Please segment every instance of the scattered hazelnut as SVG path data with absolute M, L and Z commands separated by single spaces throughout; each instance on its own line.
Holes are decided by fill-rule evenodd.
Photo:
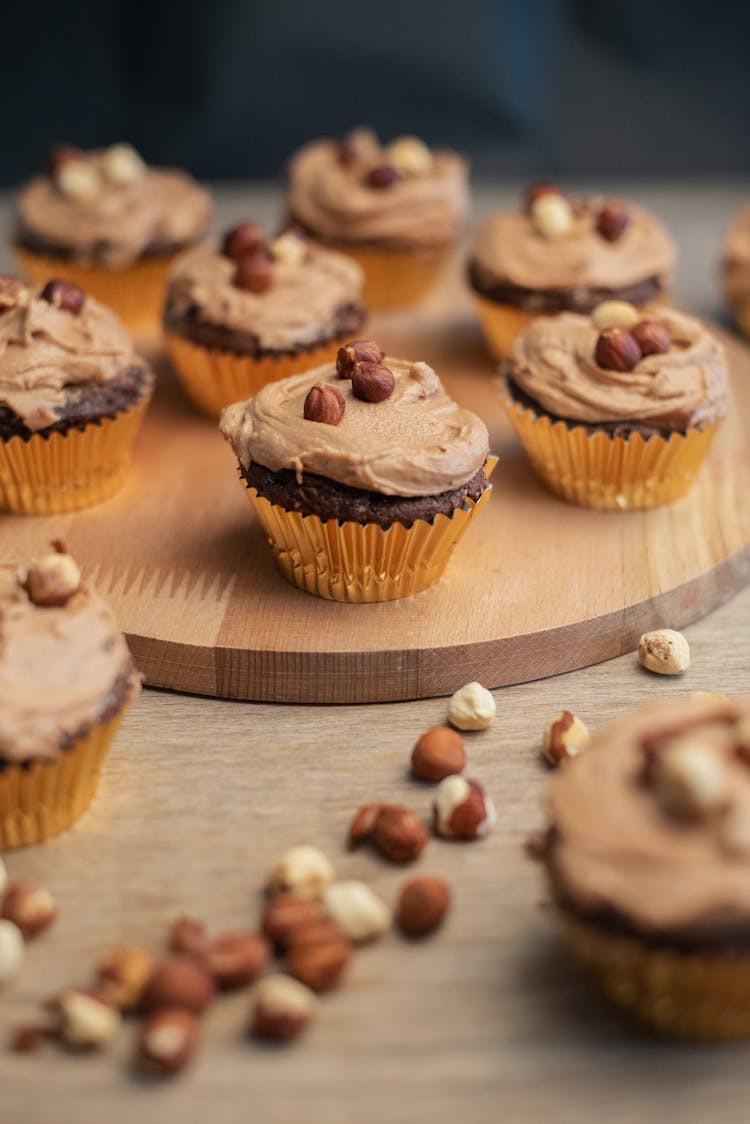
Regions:
M 220 935 L 209 946 L 206 955 L 206 965 L 219 988 L 226 991 L 245 986 L 255 981 L 265 968 L 270 957 L 270 948 L 266 940 L 255 932 L 235 932 Z
M 397 182 L 400 177 L 398 171 L 391 164 L 382 164 L 371 168 L 366 174 L 364 180 L 367 186 L 378 189 L 388 188 Z
M 294 932 L 289 948 L 286 966 L 288 973 L 317 993 L 333 989 L 338 983 L 351 955 L 351 944 L 338 927 L 330 921 L 318 921 Z
M 404 935 L 411 937 L 421 937 L 435 930 L 442 922 L 450 906 L 451 896 L 449 885 L 442 878 L 425 876 L 412 879 L 403 886 L 399 894 L 396 912 L 397 924 Z
M 23 936 L 19 928 L 12 921 L 0 919 L 0 987 L 14 977 L 21 968 L 25 955 L 25 950 Z
M 640 349 L 642 356 L 667 353 L 670 349 L 672 342 L 670 334 L 665 324 L 657 320 L 642 320 L 632 327 L 632 334 Z
M 559 196 L 562 194 L 557 186 L 547 183 L 537 183 L 528 186 L 524 192 L 523 203 L 525 212 L 530 212 L 535 201 L 545 195 L 552 195 Z
M 79 315 L 85 303 L 86 295 L 83 289 L 71 282 L 56 279 L 48 281 L 40 293 L 40 298 L 55 307 L 72 315 Z
M 55 1035 L 55 1029 L 48 1024 L 39 1023 L 19 1026 L 14 1031 L 9 1044 L 9 1049 L 15 1053 L 27 1054 L 35 1052 L 45 1040 Z
M 79 567 L 71 555 L 63 553 L 53 553 L 43 557 L 30 566 L 25 577 L 24 585 L 31 601 L 41 607 L 63 607 L 79 589 L 81 577 Z
M 597 218 L 596 228 L 598 233 L 608 242 L 615 242 L 621 238 L 630 223 L 630 215 L 626 206 L 618 200 L 610 200 L 603 206 Z
M 25 939 L 30 939 L 43 931 L 54 921 L 57 915 L 56 903 L 50 892 L 42 888 L 34 888 L 23 882 L 17 882 L 10 885 L 2 901 L 1 917 L 17 925 Z
M 139 1006 L 144 988 L 151 977 L 154 969 L 154 959 L 148 951 L 138 946 L 116 946 L 103 956 L 97 965 L 96 978 L 96 990 L 105 1000 L 122 1011 L 131 1011 Z
M 223 237 L 221 251 L 223 255 L 237 261 L 261 249 L 264 241 L 263 231 L 258 224 L 250 222 L 244 222 L 231 227 Z
M 291 893 L 281 893 L 271 899 L 264 910 L 261 925 L 264 934 L 278 951 L 284 951 L 293 938 L 294 933 L 307 925 L 322 919 L 323 915 L 322 907 L 318 899 L 301 897 Z
M 56 185 L 62 193 L 77 202 L 88 203 L 97 198 L 102 188 L 102 177 L 98 168 L 91 161 L 84 157 L 67 159 L 58 166 L 54 176 Z
M 690 819 L 706 817 L 725 808 L 727 804 L 729 791 L 729 779 L 725 765 L 719 754 L 709 746 L 696 741 L 685 740 L 671 744 L 657 754 L 652 766 L 652 780 L 656 797 L 667 812 L 677 817 Z
M 336 370 L 338 375 L 343 378 L 352 378 L 356 363 L 380 364 L 384 356 L 384 351 L 372 340 L 354 340 L 344 345 L 338 350 L 336 362 Z
M 259 250 L 242 257 L 237 263 L 233 280 L 235 286 L 258 295 L 267 291 L 273 283 L 274 277 L 273 265 L 265 251 Z
M 390 163 L 401 175 L 413 175 L 427 172 L 431 169 L 433 162 L 433 156 L 428 146 L 418 138 L 413 136 L 403 136 L 396 139 L 389 144 L 386 150 Z
M 469 840 L 481 837 L 488 833 L 496 821 L 496 813 L 493 803 L 478 783 L 459 775 L 454 775 L 444 779 L 438 786 L 433 803 L 433 823 L 436 833 L 446 838 L 457 838 Z
M 465 731 L 481 730 L 489 727 L 496 714 L 496 706 L 494 698 L 489 691 L 477 682 L 471 682 L 461 688 L 453 694 L 449 701 L 448 708 L 448 720 L 457 729 Z
M 641 354 L 639 346 L 633 335 L 629 332 L 618 328 L 608 328 L 601 332 L 596 342 L 595 349 L 595 360 L 603 368 L 625 372 L 631 371 L 641 359 Z
M 531 205 L 531 215 L 533 223 L 537 231 L 546 238 L 552 239 L 564 236 L 571 230 L 573 222 L 573 213 L 570 203 L 563 195 L 550 192 L 545 192 L 537 197 Z
M 589 745 L 590 739 L 589 731 L 583 721 L 567 710 L 563 710 L 554 716 L 546 725 L 543 733 L 542 746 L 544 755 L 550 764 L 557 765 L 566 759 L 574 756 Z
M 148 1072 L 164 1076 L 173 1076 L 183 1071 L 191 1061 L 197 1045 L 199 1036 L 199 1023 L 195 1015 L 183 1008 L 167 1008 L 152 1013 L 142 1024 L 137 1038 L 136 1053 L 138 1064 Z
M 109 147 L 103 155 L 102 164 L 105 177 L 113 183 L 120 185 L 127 185 L 133 183 L 142 177 L 146 170 L 146 165 L 138 153 L 132 145 L 125 143 L 119 143 Z
M 21 281 L 14 277 L 8 276 L 2 276 L 0 279 L 0 313 L 17 307 L 21 304 L 25 303 L 28 297 L 28 289 Z
M 640 311 L 628 302 L 619 300 L 607 300 L 600 303 L 591 314 L 592 323 L 600 331 L 609 328 L 618 328 L 630 330 L 637 324 L 640 318 Z
M 326 886 L 333 882 L 335 876 L 333 866 L 325 854 L 317 848 L 309 845 L 299 845 L 291 848 L 283 854 L 271 872 L 267 885 L 268 892 L 272 895 L 288 891 L 305 898 L 320 898 Z
M 179 1008 L 200 1014 L 206 1009 L 214 997 L 215 988 L 213 980 L 204 966 L 194 958 L 185 955 L 173 954 L 164 959 L 156 965 L 142 993 L 140 1007 L 147 1012 L 165 1008 Z
M 103 1048 L 111 1043 L 120 1029 L 121 1019 L 119 1011 L 99 996 L 79 989 L 71 988 L 63 992 L 53 1000 L 50 1006 L 58 1021 L 57 1035 L 66 1045 L 79 1050 L 97 1050 Z
M 387 931 L 391 923 L 391 912 L 387 905 L 363 881 L 350 880 L 333 883 L 324 891 L 323 904 L 328 915 L 349 940 L 356 944 L 366 943 L 377 938 Z
M 371 403 L 377 403 L 385 400 L 392 394 L 395 387 L 395 378 L 391 370 L 381 364 L 357 362 L 352 375 L 352 392 L 356 398 Z
M 642 666 L 655 673 L 665 675 L 682 675 L 690 666 L 690 654 L 688 641 L 683 634 L 671 629 L 660 629 L 645 633 L 641 636 L 638 649 L 638 659 Z
M 374 831 L 376 821 L 383 806 L 382 804 L 371 804 L 360 807 L 351 822 L 348 835 L 349 848 L 353 849 L 366 840 L 370 839 Z
M 312 990 L 295 979 L 280 974 L 268 976 L 259 983 L 253 995 L 251 1019 L 251 1031 L 256 1037 L 280 1042 L 293 1040 L 306 1030 L 313 1017 L 317 1001 Z
M 462 739 L 456 731 L 446 725 L 429 728 L 418 740 L 412 752 L 411 761 L 412 773 L 421 779 L 436 782 L 450 775 L 461 773 L 466 766 L 466 756 Z
M 345 400 L 337 387 L 329 384 L 317 384 L 308 391 L 304 402 L 303 413 L 305 420 L 333 426 L 338 425 L 344 416 L 345 410 Z
M 205 925 L 197 919 L 187 916 L 181 916 L 174 921 L 170 928 L 168 938 L 168 947 L 171 952 L 200 958 L 205 955 L 209 942 Z
M 303 264 L 308 254 L 306 238 L 293 230 L 289 230 L 278 237 L 272 242 L 270 248 L 273 259 L 290 267 L 297 267 Z
M 383 857 L 394 863 L 409 863 L 415 861 L 423 850 L 428 840 L 428 832 L 422 820 L 408 808 L 396 805 L 382 805 L 376 818 L 371 838 L 373 844 Z

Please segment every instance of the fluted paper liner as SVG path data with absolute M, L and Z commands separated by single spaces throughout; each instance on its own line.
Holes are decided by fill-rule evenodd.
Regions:
M 449 517 L 438 513 L 431 522 L 416 520 L 409 528 L 395 522 L 386 530 L 378 525 L 328 520 L 287 510 L 258 495 L 256 488 L 247 487 L 248 494 L 267 536 L 278 566 L 286 579 L 298 588 L 312 594 L 341 602 L 366 603 L 398 599 L 424 590 L 441 577 L 457 543 L 465 532 L 474 516 L 488 501 L 492 489 L 489 485 L 476 503 L 469 499 Z M 497 457 L 488 457 L 484 471 L 489 478 L 497 462 Z
M 10 762 L 0 772 L 0 851 L 32 845 L 67 829 L 87 810 L 97 790 L 102 765 L 109 747 L 116 733 L 125 710 L 125 704 L 111 719 L 92 728 L 87 735 L 75 741 L 71 748 L 62 750 L 55 759 L 37 759 L 27 766 Z
M 503 401 L 509 418 L 537 473 L 551 490 L 569 502 L 582 506 L 605 510 L 635 510 L 652 508 L 676 500 L 688 491 L 709 449 L 715 433 L 715 424 L 689 428 L 685 433 L 672 433 L 668 439 L 657 434 L 646 438 L 635 432 L 626 438 L 609 436 L 605 431 L 589 432 L 584 426 L 553 419 L 521 404 L 508 393 Z
M 437 284 L 452 253 L 452 245 L 443 245 L 428 249 L 397 250 L 353 246 L 345 242 L 325 243 L 358 262 L 365 273 L 365 302 L 370 311 L 379 311 L 415 305 L 427 297 Z
M 292 356 L 269 356 L 258 358 L 200 346 L 175 333 L 166 332 L 165 341 L 169 354 L 186 393 L 198 408 L 214 420 L 224 407 L 255 395 L 263 386 L 307 369 L 311 369 L 334 359 L 340 346 L 351 337 L 347 335 L 313 348 L 307 348 Z
M 501 361 L 508 357 L 513 343 L 518 334 L 534 319 L 531 314 L 513 306 L 492 301 L 474 292 L 474 301 L 488 349 L 495 358 Z
M 137 335 L 153 335 L 159 332 L 168 274 L 178 254 L 142 259 L 122 268 L 107 268 L 103 266 L 85 266 L 66 259 L 52 257 L 15 247 L 14 254 L 24 274 L 36 285 L 42 285 L 52 278 L 64 280 L 77 284 L 90 296 L 113 309 L 131 332 Z
M 148 402 L 148 398 L 114 417 L 87 424 L 83 430 L 72 429 L 65 433 L 54 432 L 46 437 L 36 433 L 27 441 L 18 435 L 0 443 L 0 510 L 33 515 L 62 513 L 89 506 L 109 498 L 122 486 L 130 466 L 131 450 Z
M 731 1040 L 750 1036 L 750 956 L 741 952 L 686 952 L 653 946 L 641 939 L 612 934 L 563 912 L 564 927 L 574 954 L 594 979 L 605 996 L 622 1010 L 658 1033 L 670 1037 L 707 1041 Z

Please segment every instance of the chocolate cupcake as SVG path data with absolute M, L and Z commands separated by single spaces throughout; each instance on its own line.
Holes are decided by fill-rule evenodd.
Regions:
M 120 143 L 107 149 L 86 153 L 69 146 L 52 151 L 48 174 L 32 179 L 18 194 L 14 246 L 22 270 L 38 285 L 51 275 L 76 283 L 97 299 L 114 309 L 133 332 L 153 332 L 158 328 L 166 276 L 175 256 L 204 237 L 211 218 L 211 197 L 184 172 L 147 167 L 133 147 Z
M 205 246 L 192 251 L 177 261 L 169 277 L 163 321 L 168 350 L 188 394 L 203 411 L 216 418 L 223 407 L 257 392 L 267 383 L 333 358 L 341 344 L 362 328 L 366 318 L 362 271 L 355 261 L 310 241 L 296 228 L 269 242 L 255 223 L 242 223 L 228 230 L 220 246 Z
M 476 511 L 490 498 L 487 475 L 496 462 L 488 456 L 488 432 L 480 419 L 451 401 L 434 371 L 426 363 L 387 358 L 373 341 L 355 341 L 342 348 L 335 362 L 266 386 L 257 396 L 223 411 L 220 428 L 240 461 L 240 473 L 285 578 L 303 590 L 339 601 L 379 601 L 402 597 L 426 588 L 441 576 L 455 546 Z
M 132 340 L 115 315 L 70 282 L 51 280 L 39 291 L 28 290 L 21 281 L 0 277 L 0 510 L 31 514 L 47 514 L 73 510 L 105 500 L 121 487 L 130 464 L 131 449 L 153 389 L 154 376 L 133 348 Z
M 82 581 L 76 561 L 59 546 L 57 551 L 18 571 L 0 566 L 0 850 L 33 844 L 67 828 L 86 810 L 96 791 L 101 765 L 128 703 L 137 695 L 140 683 L 126 644 L 107 605 Z
M 498 359 L 506 358 L 516 334 L 534 317 L 568 311 L 587 313 L 606 300 L 622 300 L 641 308 L 665 298 L 674 263 L 675 247 L 660 222 L 637 205 L 594 195 L 568 198 L 550 185 L 536 185 L 527 191 L 520 211 L 497 214 L 482 222 L 475 234 L 467 273 L 489 348 Z
M 586 751 L 564 763 L 549 784 L 546 803 L 550 827 L 542 855 L 552 892 L 574 953 L 589 970 L 609 999 L 656 1031 L 673 1036 L 713 1040 L 750 1036 L 750 703 L 706 695 L 645 706 L 596 736 Z
M 383 147 L 370 129 L 358 129 L 339 139 L 316 140 L 299 151 L 290 161 L 288 209 L 293 220 L 317 240 L 354 257 L 365 271 L 365 296 L 371 310 L 413 305 L 433 289 L 453 248 L 467 209 L 467 164 L 458 154 L 445 150 L 432 150 L 416 137 L 402 137 Z
M 750 205 L 746 205 L 734 217 L 725 235 L 722 252 L 721 269 L 722 286 L 725 299 L 743 333 L 750 338 Z
M 617 510 L 650 508 L 676 499 L 688 490 L 710 446 L 717 424 L 727 411 L 728 376 L 723 346 L 695 319 L 665 307 L 660 309 L 659 319 L 641 320 L 639 310 L 622 302 L 605 302 L 589 316 L 572 313 L 536 318 L 517 336 L 505 367 L 507 391 L 504 407 L 538 474 L 555 494 L 581 506 Z

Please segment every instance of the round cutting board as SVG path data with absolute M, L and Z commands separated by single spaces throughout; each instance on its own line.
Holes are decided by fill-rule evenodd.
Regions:
M 424 359 L 436 367 L 453 396 L 485 418 L 499 464 L 494 474 L 492 499 L 468 530 L 440 584 L 409 599 L 374 605 L 337 604 L 296 591 L 280 577 L 237 475 L 234 459 L 214 424 L 193 412 L 163 363 L 159 388 L 136 448 L 134 468 L 126 488 L 110 502 L 73 515 L 45 518 L 0 516 L 4 557 L 20 562 L 41 551 L 52 538 L 63 539 L 115 611 L 148 684 L 189 692 L 260 701 L 342 703 L 400 700 L 449 693 L 473 678 L 493 687 L 534 679 L 605 660 L 635 647 L 640 632 L 662 624 L 679 628 L 728 598 L 750 578 L 750 360 L 743 345 L 728 338 L 735 404 L 690 495 L 669 507 L 645 513 L 599 513 L 567 505 L 547 493 L 532 472 L 501 412 L 499 386 L 467 304 L 459 302 L 450 313 L 439 300 L 417 315 L 381 316 L 369 331 L 391 354 Z

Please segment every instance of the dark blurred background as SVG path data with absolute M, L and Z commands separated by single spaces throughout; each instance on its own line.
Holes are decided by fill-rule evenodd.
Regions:
M 665 175 L 709 176 L 750 170 L 749 3 L 692 1 L 643 4 L 634 0 L 385 0 L 363 5 L 353 0 L 39 0 L 4 0 L 2 40 L 5 142 L 0 159 L 0 181 L 11 185 L 43 165 L 49 146 L 62 140 L 88 148 L 129 139 L 151 163 L 182 165 L 206 180 L 276 176 L 290 151 L 312 136 L 339 133 L 360 122 L 373 125 L 385 140 L 406 131 L 459 149 L 471 156 L 476 174 Z

